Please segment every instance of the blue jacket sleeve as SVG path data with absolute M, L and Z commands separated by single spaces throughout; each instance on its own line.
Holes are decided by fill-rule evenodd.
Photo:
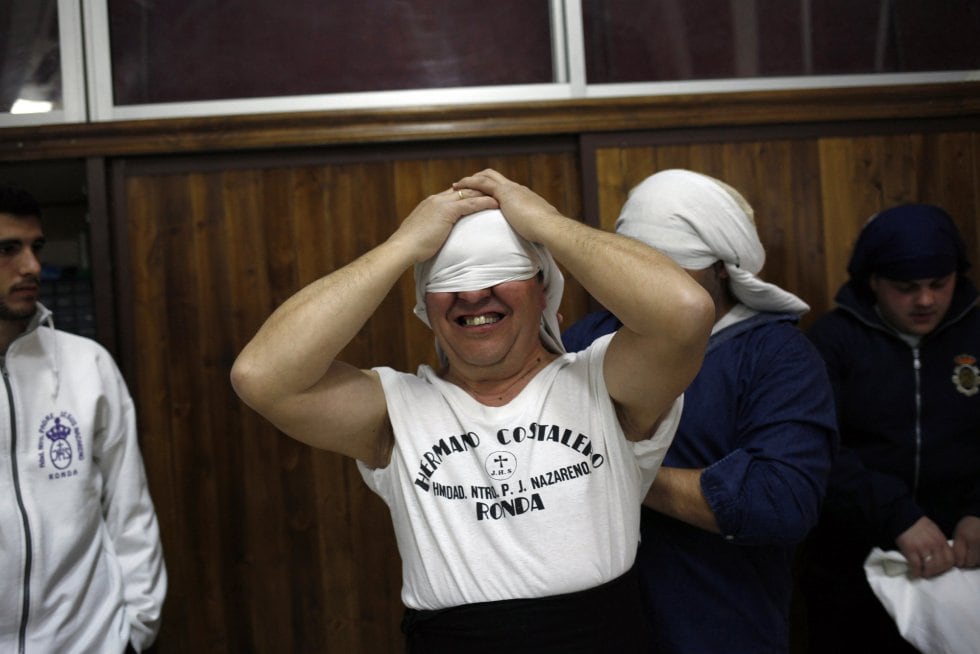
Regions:
M 576 352 L 586 349 L 595 339 L 618 330 L 623 324 L 609 311 L 604 310 L 590 313 L 575 323 L 562 333 L 563 344 L 567 351 Z
M 815 349 L 796 328 L 787 326 L 782 332 L 786 337 L 757 341 L 739 351 L 738 362 L 725 360 L 723 365 L 735 370 L 736 397 L 734 438 L 737 446 L 722 458 L 705 469 L 701 477 L 702 490 L 725 538 L 736 543 L 756 545 L 782 545 L 800 542 L 817 521 L 837 441 L 832 393 L 824 367 Z M 711 410 L 712 398 L 688 398 L 688 406 L 701 406 L 703 411 Z M 693 388 L 688 392 L 710 390 L 710 385 Z M 699 377 L 712 374 L 712 370 L 703 367 Z

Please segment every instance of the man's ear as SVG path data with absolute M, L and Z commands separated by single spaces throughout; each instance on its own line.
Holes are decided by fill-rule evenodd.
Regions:
M 880 282 L 877 273 L 873 273 L 868 276 L 867 281 L 868 288 L 870 289 L 873 294 L 877 295 Z
M 543 271 L 539 271 L 536 277 L 539 294 L 539 302 L 541 310 L 544 311 L 547 309 L 547 295 L 544 283 L 544 276 Z

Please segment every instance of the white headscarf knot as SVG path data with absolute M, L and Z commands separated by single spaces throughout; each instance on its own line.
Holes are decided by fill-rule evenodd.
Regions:
M 652 175 L 635 187 L 630 193 L 615 226 L 616 232 L 638 240 L 662 252 L 683 268 L 690 270 L 702 270 L 721 260 L 729 273 L 731 291 L 738 300 L 753 310 L 801 314 L 809 311 L 809 306 L 795 295 L 757 277 L 765 262 L 765 252 L 756 230 L 751 207 L 737 191 L 716 179 L 687 170 L 670 169 Z

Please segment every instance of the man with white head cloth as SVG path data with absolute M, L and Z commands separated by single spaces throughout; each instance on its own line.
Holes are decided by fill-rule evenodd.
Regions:
M 765 258 L 748 203 L 734 189 L 715 179 L 688 170 L 666 170 L 653 175 L 632 190 L 616 224 L 616 231 L 660 249 L 707 289 L 715 303 L 715 322 L 702 368 L 685 393 L 685 404 L 678 431 L 642 508 L 641 545 L 637 561 L 657 652 L 788 652 L 790 644 L 789 625 L 794 549 L 816 521 L 836 440 L 832 393 L 821 358 L 795 324 L 808 306 L 796 296 L 758 277 Z M 621 324 L 613 308 L 579 320 L 562 337 L 569 351 L 580 350 Z
M 700 365 L 711 324 L 711 304 L 706 292 L 669 259 L 637 241 L 594 229 L 564 216 L 530 190 L 488 169 L 424 200 L 384 243 L 297 293 L 273 313 L 233 364 L 232 383 L 242 399 L 292 438 L 357 459 L 364 481 L 388 503 L 403 564 L 402 598 L 407 608 L 403 626 L 409 652 L 644 652 L 642 605 L 634 563 L 639 540 L 639 506 L 669 445 L 681 413 L 683 392 Z M 415 375 L 380 366 L 365 371 L 335 360 L 406 270 L 415 266 L 418 316 L 432 328 L 442 368 L 420 367 Z M 564 280 L 552 255 L 596 297 L 623 313 L 624 327 L 582 353 L 566 354 L 560 340 L 557 315 Z

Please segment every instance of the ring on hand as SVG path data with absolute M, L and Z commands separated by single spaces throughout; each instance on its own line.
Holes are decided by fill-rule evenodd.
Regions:
M 933 557 L 933 555 L 931 554 L 928 554 L 922 558 L 925 563 L 928 563 Z
M 463 200 L 464 198 L 464 197 L 461 190 L 457 190 L 457 193 L 460 200 Z

